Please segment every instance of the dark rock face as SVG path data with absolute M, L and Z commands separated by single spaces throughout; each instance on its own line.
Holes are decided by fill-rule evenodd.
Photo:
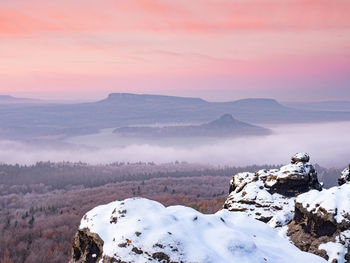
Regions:
M 90 233 L 89 229 L 85 228 L 86 229 L 79 230 L 76 234 L 73 241 L 72 258 L 73 262 L 78 263 L 94 263 L 98 262 L 101 258 L 103 250 L 103 246 L 104 242 L 96 233 Z
M 334 219 L 333 214 L 328 213 L 324 211 L 316 215 L 308 212 L 300 203 L 295 203 L 295 212 L 293 222 L 293 224 L 298 224 L 302 228 L 303 232 L 310 233 L 313 237 L 318 238 L 324 236 L 332 237 L 337 230 L 337 224 Z

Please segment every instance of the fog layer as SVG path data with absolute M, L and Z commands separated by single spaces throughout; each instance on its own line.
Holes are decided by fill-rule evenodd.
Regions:
M 349 153 L 350 137 L 350 121 L 340 123 L 302 124 L 282 125 L 271 127 L 273 134 L 268 136 L 251 137 L 217 140 L 198 140 L 198 142 L 186 143 L 187 140 L 161 142 L 157 141 L 131 141 L 125 140 L 125 145 L 121 145 L 120 138 L 115 138 L 116 143 L 111 135 L 105 132 L 93 135 L 70 139 L 71 146 L 61 147 L 31 145 L 16 141 L 0 141 L 0 162 L 14 164 L 31 164 L 41 161 L 53 161 L 57 162 L 64 161 L 76 162 L 80 161 L 92 164 L 103 164 L 115 162 L 151 162 L 162 163 L 180 161 L 218 165 L 229 165 L 240 166 L 254 164 L 281 164 L 289 162 L 290 156 L 299 151 L 306 151 L 311 155 L 312 161 L 326 167 L 346 167 L 350 161 Z

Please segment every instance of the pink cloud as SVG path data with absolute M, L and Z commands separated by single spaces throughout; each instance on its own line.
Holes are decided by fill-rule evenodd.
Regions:
M 130 81 L 169 78 L 179 78 L 199 79 L 207 77 L 228 78 L 232 77 L 249 79 L 260 78 L 314 78 L 326 76 L 333 77 L 350 75 L 350 1 L 346 0 L 220 0 L 216 1 L 208 0 L 193 1 L 183 0 L 137 0 L 133 1 L 117 0 L 55 0 L 51 1 L 37 0 L 1 0 L 0 5 L 0 93 L 14 90 L 73 90 L 94 89 L 86 76 L 100 80 L 105 78 L 104 83 L 120 83 L 115 79 L 122 78 Z M 65 85 L 60 85 L 62 79 L 68 79 Z M 96 80 L 95 90 L 101 89 L 98 85 Z M 39 76 L 36 83 L 35 76 Z M 30 84 L 25 81 L 31 79 Z M 132 89 L 132 83 L 128 86 Z
M 65 1 L 41 1 L 37 0 L 23 1 L 3 0 L 0 4 L 0 15 L 1 19 L 0 34 L 13 35 L 46 32 L 57 31 L 66 32 L 89 31 L 128 31 L 133 30 L 166 32 L 177 31 L 197 33 L 214 33 L 219 31 L 242 30 L 292 30 L 350 28 L 350 21 L 348 17 L 350 10 L 350 2 L 345 0 L 287 0 L 277 1 L 273 0 L 231 1 L 224 0 L 214 1 L 204 0 L 200 1 L 142 0 L 133 1 L 115 0 L 93 1 L 87 0 Z

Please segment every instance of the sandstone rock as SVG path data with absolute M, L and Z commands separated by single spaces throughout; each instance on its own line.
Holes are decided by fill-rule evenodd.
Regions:
M 349 249 L 350 241 L 350 184 L 348 183 L 341 186 L 328 189 L 320 192 L 314 190 L 298 196 L 295 202 L 295 211 L 293 220 L 288 226 L 288 235 L 295 245 L 304 251 L 310 252 L 319 255 L 332 262 L 342 263 L 346 262 L 350 262 L 350 253 Z
M 230 193 L 223 207 L 231 211 L 237 211 L 244 212 L 250 216 L 261 221 L 268 223 L 273 227 L 278 227 L 286 225 L 292 220 L 294 211 L 294 201 L 296 196 L 312 189 L 321 190 L 322 186 L 318 181 L 316 172 L 313 165 L 309 163 L 310 156 L 305 153 L 298 153 L 292 157 L 292 163 L 282 167 L 280 169 L 264 170 L 257 171 L 256 173 L 240 173 L 234 176 L 230 183 Z
M 338 179 L 338 184 L 341 185 L 345 184 L 346 183 L 350 182 L 350 165 L 349 163 L 349 167 L 343 170 L 341 173 L 340 177 Z
M 305 163 L 309 162 L 310 158 L 308 154 L 306 153 L 297 153 L 291 158 L 292 162 L 290 163 L 294 164 L 300 162 Z
M 81 263 L 95 263 L 99 261 L 102 257 L 103 246 L 104 242 L 99 236 L 99 235 L 95 233 L 91 233 L 88 228 L 78 229 L 73 241 L 72 258 L 72 262 Z

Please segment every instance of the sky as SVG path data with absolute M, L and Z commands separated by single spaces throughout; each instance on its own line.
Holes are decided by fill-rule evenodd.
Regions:
M 210 100 L 229 100 L 247 97 L 272 97 L 284 101 L 335 100 L 350 100 L 350 0 L 181 0 L 49 0 L 0 0 L 0 94 L 51 99 L 98 99 L 106 97 L 109 92 L 121 92 L 148 93 L 200 97 Z

